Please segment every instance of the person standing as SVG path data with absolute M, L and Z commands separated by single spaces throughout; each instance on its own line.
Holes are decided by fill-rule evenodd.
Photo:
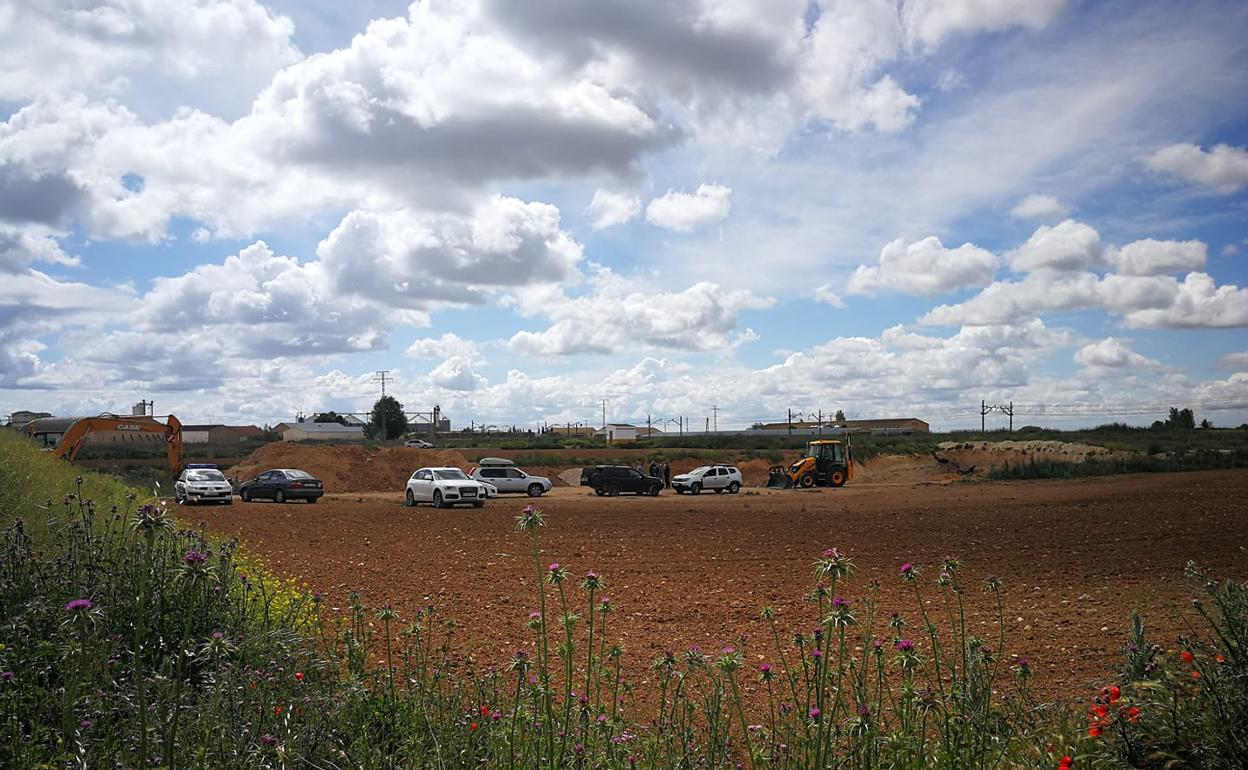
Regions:
M 671 488 L 671 478 L 672 476 L 670 462 L 664 460 L 662 471 L 666 488 Z

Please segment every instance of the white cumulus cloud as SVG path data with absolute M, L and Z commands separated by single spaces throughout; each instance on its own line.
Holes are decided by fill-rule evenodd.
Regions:
M 1064 220 L 1069 214 L 1069 209 L 1056 198 L 1050 195 L 1036 194 L 1031 194 L 1018 203 L 1011 211 L 1011 215 L 1020 219 L 1045 220 Z
M 1146 158 L 1145 163 L 1151 170 L 1173 174 L 1185 180 L 1205 186 L 1224 194 L 1233 193 L 1248 184 L 1248 148 L 1219 144 L 1207 150 L 1191 143 L 1176 143 L 1161 149 Z
M 694 193 L 671 191 L 660 197 L 653 199 L 646 208 L 646 220 L 659 227 L 680 232 L 689 232 L 702 225 L 723 220 L 728 216 L 731 206 L 731 189 L 725 186 L 716 184 L 701 184 Z
M 1114 337 L 1110 337 L 1085 345 L 1075 353 L 1075 360 L 1080 366 L 1118 369 L 1130 367 L 1143 368 L 1157 368 L 1161 365 L 1155 360 L 1139 354 L 1132 350 L 1128 344 L 1122 340 Z
M 1096 230 L 1083 223 L 1068 219 L 1056 225 L 1039 227 L 1025 243 L 1006 257 L 1015 271 L 1027 272 L 1045 269 L 1067 271 L 1082 270 L 1102 263 L 1103 251 L 1099 235 Z
M 1207 245 L 1199 240 L 1177 241 L 1161 241 L 1149 238 L 1136 241 L 1123 246 L 1110 256 L 1116 272 L 1123 275 L 1158 275 L 1201 270 L 1205 267 L 1207 256 Z
M 848 289 L 851 293 L 868 293 L 881 289 L 888 289 L 921 296 L 932 296 L 962 288 L 983 286 L 991 282 L 997 267 L 997 259 L 993 254 L 971 243 L 965 243 L 955 248 L 946 248 L 936 236 L 931 236 L 909 244 L 900 238 L 885 245 L 880 254 L 878 266 L 859 265 L 850 278 Z
M 629 222 L 641 212 L 641 201 L 637 196 L 623 193 L 618 193 L 601 190 L 596 190 L 587 211 L 592 220 L 592 227 L 596 230 L 604 229 Z

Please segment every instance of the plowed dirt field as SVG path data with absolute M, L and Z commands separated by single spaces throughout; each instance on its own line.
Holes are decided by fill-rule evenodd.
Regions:
M 579 576 L 591 568 L 606 577 L 615 612 L 610 633 L 626 646 L 625 673 L 635 681 L 648 677 L 647 663 L 665 649 L 681 650 L 695 643 L 710 651 L 742 639 L 751 660 L 774 659 L 768 629 L 757 617 L 761 606 L 775 606 L 783 630 L 813 627 L 817 618 L 804 597 L 812 583 L 812 561 L 832 545 L 852 554 L 859 572 L 852 584 L 837 591 L 854 600 L 877 578 L 882 610 L 896 609 L 914 621 L 915 598 L 897 577 L 898 565 L 909 560 L 925 568 L 924 591 L 937 615 L 943 615 L 934 582 L 937 561 L 949 554 L 963 558 L 971 632 L 992 636 L 992 605 L 979 586 L 992 574 L 1004 580 L 1008 652 L 1032 660 L 1037 691 L 1056 698 L 1084 698 L 1117 663 L 1132 609 L 1139 608 L 1159 641 L 1170 646 L 1192 616 L 1183 566 L 1191 558 L 1220 576 L 1248 576 L 1248 471 L 1226 471 L 1029 482 L 898 482 L 867 476 L 842 489 L 799 491 L 748 490 L 753 494 L 600 498 L 587 489 L 562 487 L 538 501 L 549 521 L 542 533 L 542 563 L 561 562 Z M 206 521 L 214 534 L 239 537 L 277 570 L 325 593 L 329 607 L 345 608 L 346 593 L 358 589 L 371 607 L 390 602 L 406 619 L 427 603 L 459 621 L 458 646 L 479 660 L 501 662 L 533 639 L 524 622 L 535 603 L 533 567 L 525 537 L 515 532 L 513 518 L 527 498 L 494 499 L 483 509 L 405 509 L 399 492 L 330 495 L 316 505 L 256 503 L 181 510 L 186 522 Z

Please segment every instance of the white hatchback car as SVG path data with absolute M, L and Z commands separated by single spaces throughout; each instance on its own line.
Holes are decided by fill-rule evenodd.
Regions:
M 704 490 L 714 490 L 717 494 L 726 491 L 735 495 L 743 485 L 742 473 L 734 466 L 715 465 L 699 467 L 685 474 L 681 474 L 672 478 L 672 487 L 679 494 L 686 492 L 697 495 Z
M 410 507 L 423 502 L 431 503 L 435 508 L 450 507 L 459 504 L 470 504 L 478 508 L 483 507 L 490 491 L 488 485 L 469 478 L 462 470 L 452 467 L 433 467 L 416 470 L 406 483 L 405 504 Z
M 177 502 L 183 504 L 209 502 L 217 502 L 229 505 L 233 503 L 233 487 L 220 470 L 214 467 L 205 467 L 192 465 L 182 472 L 174 484 L 174 495 Z

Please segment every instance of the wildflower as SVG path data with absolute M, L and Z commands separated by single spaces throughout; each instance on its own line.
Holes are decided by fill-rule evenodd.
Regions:
M 822 656 L 822 652 L 817 647 L 811 651 L 811 655 L 817 662 Z
M 1019 658 L 1015 667 L 1015 670 L 1019 677 L 1025 679 L 1030 677 L 1032 672 L 1031 671 L 1029 662 L 1027 658 Z
M 551 563 L 548 568 L 549 573 L 548 578 L 549 582 L 556 585 L 564 581 L 568 576 L 568 569 L 557 563 Z
M 822 557 L 815 562 L 815 574 L 817 581 L 826 578 L 837 579 L 850 577 L 855 569 L 851 559 L 836 548 L 831 548 L 824 551 Z
M 500 711 L 496 710 L 491 712 L 490 716 L 491 720 L 496 722 L 502 718 L 504 714 Z
M 1118 701 L 1121 696 L 1121 689 L 1117 686 L 1113 686 L 1109 688 L 1108 695 L 1108 701 L 1112 704 Z
M 0 672 L 0 682 L 4 682 L 6 683 L 11 681 L 15 678 L 15 674 L 11 671 Z
M 1139 722 L 1140 708 L 1132 706 L 1126 712 L 1129 723 L 1135 724 Z
M 600 606 L 600 611 L 605 612 L 610 612 L 612 608 L 610 597 L 606 596 L 602 596 L 599 600 Z
M 93 720 L 87 719 L 83 719 L 79 725 L 80 729 L 85 730 L 89 730 L 93 728 L 94 724 Z
M 814 721 L 818 721 L 821 715 L 821 710 L 817 707 L 813 707 L 809 709 L 808 715 L 810 719 Z
M 864 719 L 869 719 L 872 714 L 871 709 L 867 705 L 863 704 L 858 706 L 857 712 L 860 717 Z
M 67 612 L 79 612 L 88 611 L 93 608 L 93 604 L 89 599 L 84 598 L 72 600 L 65 605 L 64 610 Z
M 902 564 L 899 571 L 902 578 L 907 581 L 912 581 L 916 579 L 918 575 L 918 569 L 911 563 L 907 562 Z
M 469 726 L 469 732 L 474 732 L 480 727 L 476 721 L 472 721 Z
M 1186 663 L 1192 663 L 1194 658 L 1193 654 L 1190 651 L 1184 650 L 1179 654 L 1182 661 Z
M 1102 728 L 1098 725 L 1093 725 L 1088 728 L 1087 733 L 1089 737 L 1096 738 L 1101 737 L 1102 733 Z
M 278 742 L 277 738 L 271 734 L 266 733 L 260 737 L 260 742 L 263 747 L 268 748 L 272 748 L 276 746 Z
M 602 581 L 599 575 L 592 571 L 588 571 L 582 583 L 583 587 L 587 589 L 597 589 L 602 587 Z
M 524 507 L 521 514 L 515 517 L 517 524 L 517 530 L 533 534 L 538 528 L 543 527 L 545 523 L 542 510 L 531 504 Z
M 773 676 L 772 665 L 768 663 L 762 663 L 759 667 L 760 677 L 762 681 L 767 682 L 771 681 Z
M 835 595 L 832 601 L 832 607 L 847 607 L 849 604 L 849 602 L 839 595 Z
M 1197 679 L 1201 678 L 1201 673 L 1197 670 L 1193 670 L 1190 675 L 1193 680 L 1197 680 Z
M 896 649 L 904 653 L 913 651 L 915 645 L 913 641 L 909 639 L 900 639 L 895 644 Z
M 1225 656 L 1221 654 L 1217 654 L 1215 657 L 1215 662 L 1219 664 L 1225 663 Z
M 197 567 L 207 560 L 207 555 L 195 549 L 189 551 L 182 557 L 182 561 L 189 567 Z
M 599 714 L 595 720 L 597 724 L 601 726 L 606 724 L 608 720 L 607 719 L 606 715 Z
M 1063 757 L 1060 761 L 1058 766 L 1058 770 L 1070 770 L 1073 765 L 1073 759 L 1068 755 Z
M 276 705 L 273 710 L 274 716 L 280 716 L 284 709 L 282 705 Z
M 301 672 L 295 672 L 294 677 L 296 681 L 302 683 L 305 678 L 305 673 Z
M 321 603 L 324 599 L 324 593 L 317 591 L 319 592 L 313 592 L 312 597 L 312 601 L 317 604 Z

